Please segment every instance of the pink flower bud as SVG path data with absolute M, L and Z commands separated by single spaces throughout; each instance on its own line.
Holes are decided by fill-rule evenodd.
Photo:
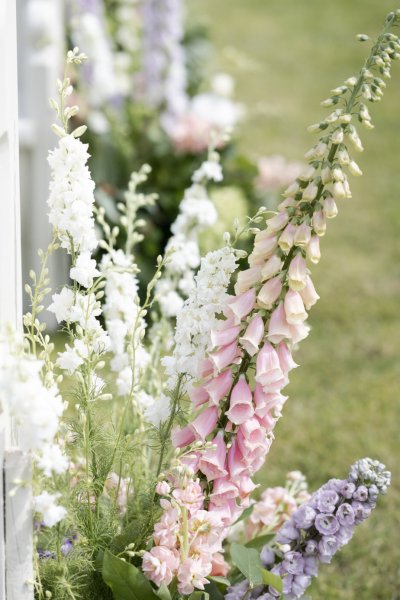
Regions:
M 299 366 L 293 359 L 292 355 L 286 343 L 285 342 L 281 342 L 276 349 L 278 355 L 280 366 L 283 372 L 286 373 Z
M 204 440 L 215 428 L 218 418 L 218 410 L 216 406 L 212 406 L 207 408 L 201 413 L 195 419 L 189 426 L 194 433 L 197 439 Z
M 239 349 L 236 340 L 230 344 L 222 347 L 217 351 L 210 354 L 210 358 L 212 361 L 217 371 L 221 371 L 227 367 L 235 362 L 239 355 Z
M 253 318 L 249 324 L 243 337 L 239 337 L 239 341 L 242 347 L 252 356 L 257 353 L 260 343 L 264 335 L 264 323 L 262 317 L 257 313 Z
M 224 440 L 223 432 L 220 430 L 212 442 L 217 447 L 215 448 L 208 449 L 202 453 L 199 464 L 199 470 L 206 476 L 208 481 L 211 481 L 218 478 L 225 477 L 228 473 L 225 468 L 226 456 L 227 452 Z
M 280 236 L 278 244 L 282 251 L 287 254 L 293 245 L 295 236 L 298 227 L 289 222 L 285 229 Z
M 312 218 L 312 225 L 314 230 L 317 235 L 321 237 L 321 236 L 325 235 L 326 231 L 326 220 L 324 212 L 322 210 L 318 211 L 315 211 Z
M 256 368 L 256 375 L 254 379 L 264 387 L 273 382 L 277 382 L 281 380 L 283 376 L 282 370 L 280 366 L 279 358 L 277 353 L 273 347 L 269 342 L 266 342 L 260 351 L 257 357 Z
M 239 295 L 234 297 L 228 301 L 228 307 L 235 319 L 235 324 L 239 324 L 251 311 L 254 307 L 256 294 L 255 290 L 253 288 Z
M 327 197 L 323 202 L 323 211 L 326 218 L 332 218 L 336 217 L 338 213 L 338 209 L 333 197 Z
M 278 298 L 282 290 L 282 284 L 281 279 L 278 275 L 265 283 L 261 288 L 258 294 L 257 299 L 257 303 L 259 307 L 267 309 L 271 309 Z
M 286 320 L 286 317 L 283 302 L 281 302 L 278 306 L 272 313 L 270 320 L 267 338 L 272 343 L 276 344 L 285 339 L 291 339 L 291 335 L 289 326 Z
M 188 390 L 188 394 L 193 404 L 193 406 L 197 408 L 209 400 L 209 396 L 208 392 L 203 388 L 205 387 L 200 387 L 190 386 Z
M 307 318 L 307 313 L 304 307 L 303 301 L 299 292 L 294 291 L 290 289 L 285 296 L 284 305 L 286 317 L 286 321 L 291 325 L 295 325 L 303 323 Z
M 267 229 L 268 233 L 275 233 L 283 229 L 286 225 L 288 221 L 289 217 L 288 212 L 283 212 L 275 215 L 267 220 Z
M 237 277 L 237 281 L 235 285 L 235 294 L 239 295 L 245 292 L 255 285 L 261 278 L 261 272 L 262 268 L 260 263 L 260 265 L 254 266 L 248 269 L 239 272 Z
M 261 272 L 261 277 L 262 281 L 269 279 L 277 274 L 282 268 L 283 262 L 277 255 L 273 255 L 265 264 Z
M 221 346 L 225 346 L 231 343 L 236 340 L 241 328 L 240 324 L 235 326 L 226 327 L 222 326 L 219 330 L 211 330 L 211 340 L 212 348 L 220 347 Z M 224 320 L 222 323 L 226 323 Z
M 316 291 L 311 278 L 307 276 L 305 288 L 300 292 L 306 309 L 309 310 L 318 300 L 320 298 Z
M 169 484 L 165 481 L 161 481 L 160 483 L 159 481 L 156 487 L 156 493 L 162 496 L 167 496 L 170 492 L 171 489 Z
M 223 371 L 216 377 L 210 380 L 204 387 L 208 394 L 210 399 L 211 403 L 217 406 L 222 398 L 226 396 L 230 389 L 232 385 L 232 375 L 231 368 Z
M 302 255 L 299 252 L 293 259 L 290 263 L 288 271 L 288 279 L 289 287 L 294 290 L 297 291 L 303 290 L 306 284 L 307 272 L 307 268 L 306 263 Z
M 299 225 L 299 226 L 296 231 L 294 238 L 294 245 L 298 246 L 299 247 L 306 247 L 308 244 L 310 240 L 311 236 L 311 227 L 305 223 L 304 222 Z
M 317 235 L 313 235 L 315 236 L 312 236 L 309 244 L 307 248 L 307 256 L 312 263 L 317 264 L 319 261 L 321 257 L 319 238 Z
M 241 375 L 238 382 L 233 388 L 230 399 L 230 407 L 226 414 L 231 422 L 237 425 L 244 423 L 248 419 L 252 417 L 254 413 L 254 408 L 252 400 L 252 394 L 249 386 L 243 374 Z

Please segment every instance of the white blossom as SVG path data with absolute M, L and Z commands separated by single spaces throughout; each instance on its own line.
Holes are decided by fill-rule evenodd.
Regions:
M 56 500 L 59 498 L 60 494 L 50 494 L 46 491 L 43 491 L 42 493 L 34 498 L 34 507 L 35 511 L 42 514 L 44 526 L 52 527 L 66 517 L 68 511 L 62 506 L 56 504 Z
M 37 459 L 37 465 L 47 477 L 51 476 L 52 472 L 59 474 L 66 472 L 70 462 L 63 452 L 60 446 L 56 444 L 50 443 L 43 446 L 41 450 L 41 455 Z
M 53 295 L 52 298 L 53 302 L 48 308 L 49 311 L 55 314 L 58 323 L 70 320 L 71 313 L 71 309 L 74 303 L 74 294 L 72 290 L 66 287 L 64 287 L 61 292 Z
M 100 271 L 96 267 L 96 262 L 91 256 L 89 252 L 81 252 L 78 256 L 74 266 L 70 270 L 70 275 L 71 279 L 75 280 L 81 285 L 86 288 L 92 287 L 94 278 L 100 275 Z

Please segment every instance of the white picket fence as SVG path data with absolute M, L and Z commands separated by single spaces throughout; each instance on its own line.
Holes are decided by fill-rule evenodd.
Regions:
M 48 106 L 48 97 L 54 94 L 55 82 L 60 73 L 61 58 L 63 53 L 62 0 L 0 0 L 0 56 L 1 72 L 0 115 L 0 178 L 2 190 L 0 228 L 0 323 L 11 322 L 19 329 L 22 324 L 21 235 L 19 157 L 22 165 L 23 233 L 25 256 L 25 272 L 36 265 L 30 261 L 36 254 L 36 248 L 47 246 L 46 201 L 48 193 L 48 173 L 46 159 L 48 149 L 55 143 L 48 129 L 52 118 Z M 30 458 L 18 449 L 18 440 L 9 419 L 3 413 L 0 417 L 0 600 L 33 600 L 33 521 Z M 64 282 L 66 270 L 62 265 L 52 264 L 53 275 L 60 286 Z M 18 19 L 19 83 L 17 79 L 17 12 Z M 18 99 L 21 112 L 21 144 L 19 144 Z

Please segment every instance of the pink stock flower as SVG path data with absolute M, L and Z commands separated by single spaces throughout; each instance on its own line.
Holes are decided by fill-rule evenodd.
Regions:
M 283 261 L 275 254 L 269 258 L 262 269 L 261 273 L 261 277 L 262 281 L 268 280 L 273 277 L 279 273 L 282 267 Z
M 230 397 L 230 407 L 226 414 L 230 421 L 236 425 L 240 425 L 253 416 L 254 412 L 254 408 L 252 400 L 252 393 L 244 375 L 241 375 L 238 382 L 234 387 Z
M 228 345 L 229 344 L 236 340 L 241 328 L 241 325 L 222 327 L 218 330 L 211 330 L 211 338 L 212 348 L 214 348 Z
M 209 449 L 202 453 L 199 463 L 199 470 L 206 476 L 208 481 L 227 476 L 227 470 L 225 469 L 226 457 L 227 452 L 224 440 L 224 435 L 222 431 L 219 431 L 212 443 L 217 447 Z
M 189 426 L 195 434 L 196 439 L 204 440 L 215 428 L 218 418 L 218 410 L 216 406 L 211 406 L 202 411 L 196 418 Z
M 289 289 L 285 297 L 284 302 L 284 306 L 286 317 L 286 321 L 291 325 L 297 325 L 301 324 L 306 320 L 308 316 L 304 306 L 302 298 L 299 292 Z
M 187 557 L 181 564 L 178 571 L 178 590 L 180 594 L 186 595 L 190 595 L 195 588 L 204 590 L 204 585 L 208 583 L 206 576 L 210 575 L 211 567 L 211 562 L 205 562 L 200 558 Z
M 235 294 L 241 294 L 245 292 L 255 285 L 259 281 L 261 277 L 261 265 L 257 265 L 251 267 L 248 269 L 238 272 L 237 281 L 235 285 Z
M 281 278 L 277 276 L 264 283 L 259 292 L 257 298 L 257 304 L 262 308 L 270 310 L 280 295 L 282 290 L 282 285 Z
M 179 488 L 175 488 L 172 493 L 172 496 L 178 501 L 180 505 L 185 507 L 192 513 L 198 510 L 203 508 L 204 499 L 204 495 L 199 480 L 194 481 L 190 479 L 185 485 L 185 487 Z
M 289 286 L 292 290 L 296 291 L 300 291 L 304 288 L 306 284 L 307 272 L 307 268 L 306 263 L 302 255 L 298 252 L 289 265 L 288 274 L 288 280 Z
M 206 383 L 204 387 L 208 394 L 210 399 L 211 403 L 217 406 L 222 398 L 228 393 L 232 385 L 233 378 L 231 369 L 226 369 L 220 373 L 215 377 Z
M 155 583 L 158 587 L 162 584 L 169 585 L 176 573 L 179 566 L 179 556 L 177 551 L 161 546 L 155 546 L 148 552 L 143 555 L 142 569 L 149 579 Z
M 254 306 L 255 302 L 255 291 L 253 288 L 241 294 L 230 299 L 227 304 L 229 312 L 233 314 L 236 324 L 240 324 L 241 321 L 250 313 Z
M 159 522 L 155 524 L 153 536 L 155 543 L 159 546 L 165 546 L 169 548 L 175 548 L 177 540 L 177 536 L 179 531 L 179 510 L 171 506 L 171 508 L 165 510 Z
M 225 560 L 221 553 L 214 553 L 212 559 L 212 569 L 210 575 L 213 576 L 220 576 L 225 577 L 229 572 L 231 567 Z
M 318 300 L 320 298 L 316 291 L 311 279 L 308 275 L 306 278 L 306 284 L 304 288 L 300 292 L 306 309 L 309 310 Z
M 261 533 L 264 528 L 268 527 L 274 531 L 278 530 L 285 521 L 288 520 L 297 509 L 298 505 L 295 498 L 290 494 L 286 488 L 280 487 L 266 489 L 263 493 L 259 502 L 254 505 L 253 511 L 249 518 L 245 533 L 247 539 L 251 539 L 255 536 Z
M 291 339 L 291 334 L 289 325 L 286 320 L 286 317 L 283 302 L 280 302 L 277 308 L 272 312 L 269 325 L 267 338 L 271 343 L 277 344 L 285 339 Z
M 166 496 L 170 493 L 171 489 L 169 484 L 165 481 L 161 481 L 157 483 L 156 488 L 156 493 L 162 496 Z
M 216 370 L 221 371 L 236 361 L 240 354 L 239 348 L 236 340 L 226 346 L 223 346 L 218 350 L 210 354 L 210 358 L 213 363 Z
M 264 335 L 264 323 L 262 318 L 258 312 L 252 319 L 249 324 L 243 336 L 239 338 L 239 342 L 244 349 L 250 356 L 254 356 L 257 352 L 261 341 Z

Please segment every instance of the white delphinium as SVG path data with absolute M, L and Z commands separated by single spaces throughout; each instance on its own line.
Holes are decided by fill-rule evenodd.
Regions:
M 34 498 L 34 510 L 42 515 L 42 522 L 48 527 L 52 527 L 62 520 L 66 516 L 67 512 L 63 506 L 57 505 L 56 501 L 59 498 L 60 494 L 51 494 L 45 491 Z
M 199 271 L 194 278 L 195 284 L 177 317 L 175 334 L 174 338 L 175 346 L 172 356 L 164 357 L 163 362 L 169 379 L 167 385 L 168 389 L 173 389 L 179 375 L 185 375 L 187 383 L 199 377 L 201 368 L 206 351 L 210 346 L 210 331 L 216 327 L 218 320 L 217 316 L 222 310 L 228 298 L 227 291 L 232 273 L 237 269 L 237 260 L 235 252 L 229 245 L 209 253 L 202 259 Z
M 219 182 L 223 179 L 222 168 L 219 161 L 219 155 L 212 146 L 209 151 L 207 158 L 193 174 L 191 186 L 185 191 L 183 199 L 179 207 L 179 213 L 171 228 L 172 235 L 166 246 L 166 253 L 167 259 L 165 271 L 156 288 L 157 298 L 163 316 L 170 318 L 179 314 L 183 304 L 194 284 L 193 276 L 200 264 L 199 234 L 205 229 L 214 225 L 218 217 L 216 209 L 207 192 L 207 185 L 210 181 Z

